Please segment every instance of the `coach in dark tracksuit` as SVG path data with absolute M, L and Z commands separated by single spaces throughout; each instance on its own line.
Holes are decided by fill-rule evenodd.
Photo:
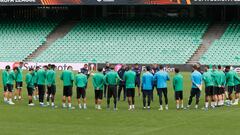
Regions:
M 123 89 L 123 91 L 124 96 L 123 94 L 124 100 L 125 102 L 126 98 L 126 91 L 125 82 L 124 81 L 120 81 L 118 87 L 118 101 L 120 101 L 121 92 Z M 124 64 L 121 68 L 121 69 L 118 70 L 118 74 L 121 79 L 123 80 L 123 77 L 126 70 L 125 69 L 125 65 Z
M 110 63 L 107 62 L 105 67 L 103 71 L 104 76 L 109 72 L 111 71 L 110 67 Z M 106 98 L 107 86 L 108 85 L 104 84 L 104 98 Z
M 87 64 L 84 64 L 84 67 L 80 69 L 80 72 L 88 77 L 86 78 L 88 79 L 90 75 L 89 73 L 88 66 Z M 87 85 L 89 84 L 86 84 L 85 89 L 87 89 Z

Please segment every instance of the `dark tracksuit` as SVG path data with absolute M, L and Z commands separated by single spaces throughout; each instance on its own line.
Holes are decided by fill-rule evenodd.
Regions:
M 141 80 L 140 82 L 141 78 L 140 80 L 141 72 L 141 68 L 133 68 L 133 70 L 136 74 L 136 80 L 135 87 L 136 85 L 139 89 L 140 88 Z
M 81 68 L 80 71 L 82 73 L 87 76 L 87 80 L 89 78 L 90 74 L 89 75 L 89 70 L 85 68 Z M 87 89 L 87 85 L 89 84 L 86 84 L 85 89 Z
M 118 100 L 120 100 L 121 92 L 123 89 L 124 98 L 124 102 L 126 99 L 126 91 L 125 82 L 121 81 L 120 82 L 118 88 Z M 125 74 L 125 69 L 121 68 L 122 69 L 119 69 L 118 73 L 119 77 L 123 80 L 124 72 Z

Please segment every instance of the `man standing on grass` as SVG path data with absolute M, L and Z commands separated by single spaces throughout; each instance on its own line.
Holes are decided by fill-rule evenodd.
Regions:
M 213 93 L 214 89 L 213 84 L 214 86 L 213 81 L 212 72 L 210 71 L 209 66 L 205 66 L 205 71 L 203 75 L 203 80 L 205 84 L 205 108 L 203 108 L 207 110 L 209 106 L 209 102 L 211 102 L 211 107 L 213 107 L 213 109 L 215 105 L 214 104 L 214 97 Z
M 106 74 L 104 78 L 104 80 L 107 86 L 108 86 L 107 95 L 107 108 L 110 109 L 110 100 L 112 96 L 114 99 L 114 109 L 116 112 L 117 108 L 117 85 L 119 80 L 121 80 L 121 79 L 118 75 L 118 73 L 114 71 L 114 66 L 111 66 L 111 71 Z
M 175 92 L 176 108 L 179 109 L 180 107 L 180 103 L 181 105 L 181 109 L 185 108 L 184 107 L 183 102 L 183 76 L 178 72 L 180 72 L 178 68 L 175 68 L 175 75 L 173 79 L 173 88 Z
M 236 71 L 234 71 L 236 75 L 235 80 L 234 78 L 235 90 L 235 94 L 236 92 L 235 97 L 234 105 L 238 105 L 239 101 L 240 85 L 240 79 L 239 81 L 240 77 Z
M 34 89 L 34 71 L 31 67 L 29 70 L 29 73 L 27 73 L 25 81 L 27 85 L 27 89 L 29 101 L 28 104 L 30 106 L 34 106 L 34 104 L 32 100 L 33 93 Z
M 2 71 L 2 79 L 3 83 L 4 95 L 3 93 L 4 98 L 4 102 L 7 103 L 8 101 L 8 89 L 7 84 L 9 76 L 10 66 L 8 65 L 4 68 L 6 69 Z
M 141 80 L 140 82 L 141 78 L 140 79 L 141 75 L 141 68 L 138 67 L 140 66 L 136 63 L 134 66 L 133 70 L 136 74 L 136 78 L 135 87 L 137 86 L 138 90 L 138 96 L 140 96 L 140 88 Z
M 163 67 L 164 66 L 160 65 L 160 72 L 159 70 L 156 74 L 155 72 L 154 79 L 155 83 L 156 82 L 159 99 L 159 102 L 160 106 L 159 110 L 163 110 L 162 103 L 163 105 L 162 100 L 162 95 L 164 95 L 165 101 L 165 109 L 168 110 L 168 98 L 167 93 L 168 95 L 167 86 L 167 81 L 171 80 L 170 79 L 170 78 L 167 72 L 165 71 L 163 71 Z
M 191 105 L 193 96 L 194 97 L 196 97 L 196 100 L 195 109 L 198 109 L 198 105 L 200 100 L 200 98 L 202 87 L 202 75 L 198 70 L 199 66 L 197 65 L 193 65 L 193 70 L 194 70 L 191 75 L 192 88 L 191 91 L 187 107 L 188 109 Z
M 22 76 L 23 68 L 22 70 L 23 66 L 23 62 L 20 62 L 19 65 L 19 67 L 17 67 L 16 80 L 16 92 L 14 98 L 16 101 L 18 97 L 19 100 L 21 100 L 22 96 L 22 92 L 23 82 L 23 74 Z
M 126 99 L 126 86 L 124 81 L 120 81 L 118 87 L 118 101 L 120 101 L 121 93 L 122 89 L 123 91 L 123 97 L 124 97 L 123 101 L 127 100 Z M 126 65 L 122 65 L 122 67 L 118 70 L 118 74 L 121 79 L 123 79 L 124 74 L 126 70 L 125 67 L 126 69 Z
M 37 79 L 36 77 L 37 81 L 38 88 L 39 94 L 39 100 L 40 106 L 44 107 L 45 106 L 44 103 L 44 97 L 45 91 L 46 85 L 45 87 L 46 83 L 47 70 L 47 66 L 45 66 L 47 65 L 43 66 L 43 68 L 37 71 Z
M 106 62 L 106 65 L 104 69 L 103 70 L 103 74 L 105 75 L 112 70 L 110 68 L 110 63 L 108 62 Z M 104 97 L 106 98 L 107 89 L 107 85 L 105 83 L 104 85 Z
M 63 82 L 63 90 L 62 107 L 65 108 L 67 107 L 66 104 L 66 98 L 68 98 L 68 107 L 70 109 L 74 109 L 74 106 L 73 108 L 71 103 L 72 97 L 72 90 L 74 78 L 74 75 L 72 71 L 72 67 L 70 66 L 66 69 L 68 70 L 64 70 L 62 73 L 60 78 Z
M 220 64 L 218 67 L 218 71 L 220 75 L 221 80 L 220 85 L 218 96 L 218 106 L 223 106 L 224 104 L 224 98 L 225 88 L 226 78 L 225 74 L 222 69 L 222 67 Z
M 46 76 L 47 84 L 47 106 L 48 106 L 50 105 L 49 101 L 50 103 L 50 99 L 51 97 L 51 107 L 55 107 L 54 100 L 55 100 L 56 88 L 56 74 L 54 70 L 55 70 L 55 65 L 51 65 L 49 70 L 48 71 Z
M 101 110 L 101 105 L 103 94 L 104 77 L 104 76 L 102 72 L 102 68 L 98 67 L 98 72 L 93 75 L 92 81 L 95 92 L 95 108 L 99 110 Z
M 153 76 L 160 70 L 158 64 L 154 64 L 152 68 L 152 72 Z M 157 83 L 154 79 L 153 86 L 151 93 L 152 91 L 151 96 L 152 102 L 154 99 L 153 98 L 155 97 L 153 96 L 154 94 L 153 95 L 154 92 L 155 87 L 157 90 Z
M 38 91 L 37 78 L 37 72 L 40 68 L 38 65 L 34 71 L 33 82 L 34 80 L 34 88 L 33 99 L 36 100 L 39 98 Z
M 127 66 L 126 68 L 126 72 L 124 74 L 123 79 L 126 85 L 126 90 L 128 99 L 129 109 L 130 110 L 134 110 L 135 108 L 135 104 L 134 106 L 135 100 L 134 101 L 135 93 L 135 86 L 136 78 L 136 74 L 132 69 Z
M 13 103 L 12 98 L 12 93 L 13 89 L 14 81 L 16 78 L 15 73 L 17 72 L 17 68 L 15 68 L 12 70 L 11 71 L 9 67 L 8 74 L 8 76 L 6 86 L 7 86 L 8 94 L 7 95 L 8 99 L 7 103 L 11 105 L 14 105 L 16 103 Z
M 88 80 L 87 81 L 87 76 L 81 72 L 79 72 L 75 77 L 75 84 L 77 88 L 76 89 L 78 103 L 79 109 L 82 109 L 81 98 L 82 96 L 83 102 L 83 109 L 87 109 L 86 100 L 86 87 Z
M 227 104 L 237 105 L 238 101 L 238 96 L 237 98 L 238 93 L 235 89 L 235 101 L 233 101 L 233 99 L 232 94 L 235 88 L 235 84 L 234 81 L 240 81 L 240 79 L 235 71 L 230 69 L 230 66 L 226 66 L 225 70 L 226 72 L 226 84 L 228 88 L 228 100 L 230 101 L 226 101 L 229 103 Z
M 142 77 L 142 87 L 143 91 L 142 89 L 143 97 L 143 108 L 146 109 L 146 96 L 147 98 L 147 108 L 150 109 L 151 100 L 152 96 L 152 91 L 154 78 L 153 80 L 153 73 L 152 75 L 150 66 L 147 66 L 146 68 L 147 72 L 144 73 Z

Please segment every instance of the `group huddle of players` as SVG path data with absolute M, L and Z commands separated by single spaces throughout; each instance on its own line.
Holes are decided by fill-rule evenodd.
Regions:
M 107 99 L 107 108 L 110 109 L 110 101 L 113 96 L 114 110 L 117 110 L 117 103 L 120 99 L 121 92 L 123 91 L 123 100 L 128 100 L 129 110 L 135 110 L 135 88 L 137 87 L 138 96 L 140 96 L 142 91 L 143 103 L 143 109 L 150 109 L 151 102 L 153 101 L 154 90 L 156 89 L 159 97 L 159 110 L 163 110 L 163 103 L 162 98 L 164 95 L 165 103 L 165 109 L 168 110 L 168 88 L 167 83 L 170 79 L 168 72 L 165 71 L 163 66 L 155 64 L 152 66 L 146 66 L 146 69 L 142 75 L 142 70 L 136 63 L 133 67 L 126 65 L 122 65 L 121 68 L 116 71 L 114 66 L 107 63 L 104 68 L 98 67 L 96 73 L 90 73 L 86 63 L 75 76 L 71 65 L 61 73 L 60 79 L 63 83 L 63 87 L 62 108 L 76 109 L 72 105 L 72 96 L 73 94 L 72 89 L 74 84 L 76 87 L 76 95 L 79 109 L 87 109 L 86 98 L 86 94 L 89 76 L 92 75 L 92 83 L 95 93 L 95 109 L 102 109 L 101 104 L 103 97 Z M 201 73 L 199 65 L 192 65 L 193 71 L 191 74 L 191 80 L 192 84 L 188 103 L 186 107 L 189 108 L 194 97 L 196 97 L 196 103 L 195 108 L 198 108 L 203 82 L 205 83 L 205 105 L 203 109 L 207 110 L 209 107 L 213 108 L 225 105 L 237 105 L 239 100 L 240 84 L 240 78 L 236 71 L 232 70 L 230 66 L 223 67 L 221 66 L 205 66 L 205 71 Z M 38 98 L 40 106 L 49 106 L 56 108 L 54 103 L 56 91 L 56 78 L 55 65 L 49 64 L 49 65 L 32 69 L 31 67 L 26 75 L 25 81 L 28 94 L 29 106 L 34 106 L 33 99 L 37 100 Z M 20 62 L 19 66 L 12 69 L 8 64 L 2 74 L 4 92 L 4 102 L 14 106 L 13 98 L 14 82 L 16 82 L 16 90 L 14 94 L 14 99 L 17 100 L 17 99 L 21 100 L 23 81 L 23 63 Z M 178 68 L 175 68 L 175 74 L 172 80 L 172 84 L 175 95 L 176 105 L 176 109 L 184 109 L 183 99 L 184 79 Z M 44 101 L 44 95 L 47 101 L 45 105 Z M 235 96 L 232 95 L 235 90 Z

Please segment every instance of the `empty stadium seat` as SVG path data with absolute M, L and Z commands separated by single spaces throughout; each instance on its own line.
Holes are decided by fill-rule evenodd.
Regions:
M 201 43 L 201 38 L 208 26 L 208 21 L 197 20 L 193 19 L 171 19 L 163 18 L 161 19 L 140 19 L 118 20 L 106 20 L 100 19 L 86 20 L 82 20 L 63 38 L 58 40 L 54 43 L 38 57 L 32 61 L 37 62 L 93 62 L 93 60 L 98 63 L 103 63 L 106 61 L 113 63 L 141 63 L 148 64 L 152 63 L 173 64 L 185 64 Z
M 212 43 L 212 44 L 206 53 L 201 57 L 200 62 L 202 64 L 211 65 L 209 64 L 222 65 L 240 65 L 240 38 L 239 40 L 240 34 L 240 22 L 238 21 L 232 21 L 220 39 Z
M 1 46 L 0 53 L 0 61 L 3 62 L 10 62 L 21 61 L 23 60 L 36 49 L 46 41 L 46 38 L 49 33 L 53 30 L 60 21 L 61 20 L 45 19 L 40 19 L 38 20 L 1 20 L 0 23 L 0 48 Z

